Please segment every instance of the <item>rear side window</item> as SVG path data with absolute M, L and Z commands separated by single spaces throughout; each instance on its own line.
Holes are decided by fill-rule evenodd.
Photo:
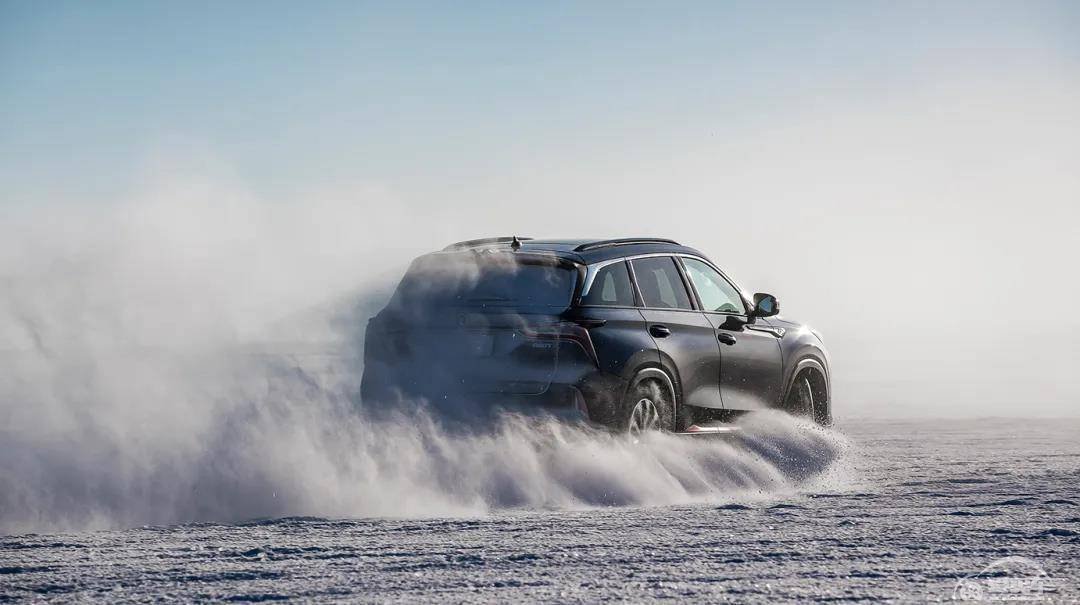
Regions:
M 592 306 L 635 306 L 633 289 L 625 262 L 619 262 L 609 264 L 599 269 L 595 276 L 588 292 L 582 299 L 582 304 Z
M 691 309 L 690 299 L 673 258 L 669 257 L 651 257 L 632 260 L 635 277 L 645 306 L 653 308 Z

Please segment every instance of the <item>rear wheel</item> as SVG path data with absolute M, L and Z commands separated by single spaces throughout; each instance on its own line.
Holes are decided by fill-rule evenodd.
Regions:
M 636 385 L 629 393 L 619 415 L 615 421 L 614 428 L 620 432 L 625 432 L 633 436 L 639 436 L 646 433 L 657 431 L 672 431 L 674 424 L 674 413 L 671 396 L 655 380 L 645 380 Z
M 660 426 L 660 420 L 659 413 L 653 401 L 648 398 L 642 398 L 635 405 L 630 414 L 627 430 L 631 435 L 636 435 L 650 431 L 659 430 Z

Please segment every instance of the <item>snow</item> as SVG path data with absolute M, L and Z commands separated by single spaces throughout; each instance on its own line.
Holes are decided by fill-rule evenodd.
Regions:
M 561 485 L 572 498 L 508 497 L 512 493 L 529 494 L 504 473 L 499 481 L 472 481 L 467 488 L 499 492 L 473 494 L 487 506 L 447 514 L 403 501 L 399 517 L 362 518 L 287 517 L 240 522 L 175 524 L 93 532 L 23 534 L 0 537 L 0 602 L 24 599 L 122 602 L 164 599 L 261 601 L 291 598 L 357 602 L 575 602 L 668 600 L 758 602 L 882 599 L 905 601 L 949 600 L 960 579 L 975 575 L 1003 557 L 1027 557 L 1043 568 L 1058 601 L 1079 599 L 1080 521 L 1080 420 L 848 421 L 826 432 L 770 417 L 752 425 L 746 440 L 685 444 L 664 439 L 636 447 L 600 440 L 591 449 L 573 439 L 561 446 L 594 464 L 556 456 L 517 458 L 540 465 L 546 487 Z M 520 480 L 537 486 L 537 467 L 523 466 Z M 643 483 L 618 478 L 619 473 L 652 477 Z M 614 446 L 620 453 L 608 457 L 598 446 Z M 416 492 L 421 499 L 444 488 Z M 564 475 L 546 464 L 569 467 Z M 710 467 L 708 455 L 724 464 Z M 492 448 L 507 446 L 493 438 Z

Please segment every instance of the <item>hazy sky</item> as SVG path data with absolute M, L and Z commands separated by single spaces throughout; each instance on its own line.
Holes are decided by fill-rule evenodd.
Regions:
M 329 225 L 323 236 L 290 243 L 306 261 L 357 238 L 388 246 L 392 253 L 355 258 L 356 272 L 459 239 L 509 233 L 562 236 L 652 234 L 676 237 L 707 252 L 750 288 L 777 293 L 786 312 L 821 329 L 836 358 L 838 394 L 846 411 L 946 414 L 1005 413 L 1076 414 L 1080 397 L 1076 268 L 1080 197 L 1080 4 L 1072 2 L 739 3 L 300 3 L 0 2 L 0 214 L 41 226 L 40 208 L 60 204 L 106 213 L 167 198 L 178 209 L 157 223 L 190 213 L 227 230 L 245 214 L 213 214 L 224 190 L 273 208 L 311 205 L 312 225 Z
M 839 103 L 855 104 L 907 92 L 943 77 L 1076 70 L 1080 55 L 1080 6 L 1073 2 L 779 3 L 454 3 L 311 3 L 18 2 L 0 1 L 0 135 L 5 150 L 0 174 L 8 198 L 35 203 L 45 194 L 116 195 L 132 185 L 134 169 L 150 154 L 181 141 L 214 149 L 258 190 L 295 189 L 332 180 L 372 180 L 403 188 L 470 181 L 533 162 L 557 162 L 565 156 L 599 162 L 724 139 L 737 131 Z

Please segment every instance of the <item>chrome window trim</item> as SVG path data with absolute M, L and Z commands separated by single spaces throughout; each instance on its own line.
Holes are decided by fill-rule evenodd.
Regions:
M 609 265 L 620 262 L 632 261 L 636 259 L 655 257 L 677 257 L 694 259 L 702 262 L 713 269 L 737 291 L 744 300 L 744 313 L 725 313 L 729 315 L 748 315 L 751 303 L 744 290 L 713 263 L 708 259 L 698 255 L 680 252 L 658 252 L 619 257 L 586 265 L 586 275 L 583 287 L 579 297 L 579 301 L 585 297 L 590 290 L 597 273 L 600 269 Z M 699 310 L 701 312 L 724 314 L 723 312 Z M 635 288 L 637 288 L 636 280 L 631 273 L 631 278 Z M 650 309 L 650 307 L 641 306 L 636 308 Z M 696 291 L 690 292 L 696 297 Z M 670 311 L 679 309 L 662 309 Z M 694 288 L 693 283 L 690 288 Z
M 587 273 L 580 297 L 583 298 L 588 294 L 598 271 L 602 268 L 615 263 L 624 262 L 640 258 L 669 256 L 674 256 L 674 253 L 650 253 L 638 255 L 619 257 L 587 265 Z

